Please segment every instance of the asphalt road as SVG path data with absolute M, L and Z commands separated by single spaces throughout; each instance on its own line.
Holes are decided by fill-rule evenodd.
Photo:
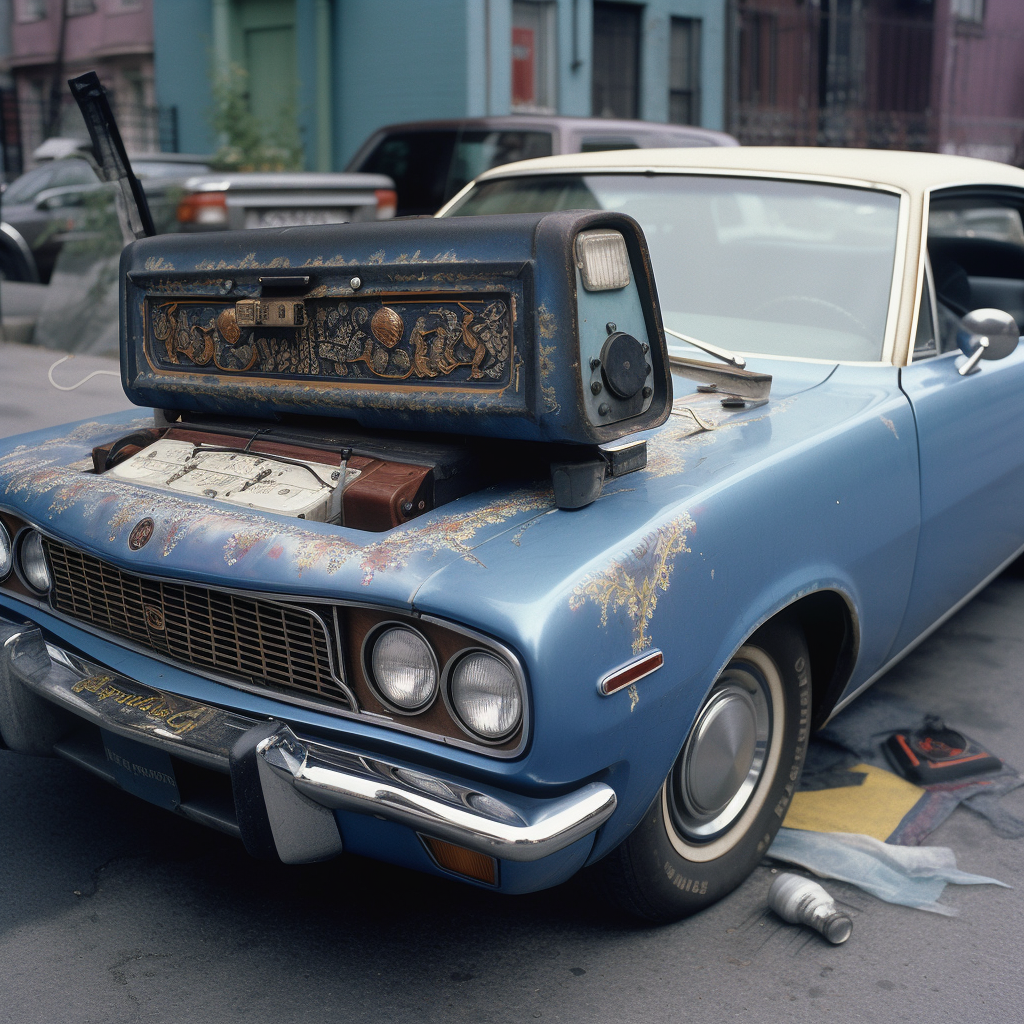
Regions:
M 738 891 L 694 919 L 652 930 L 616 921 L 579 882 L 527 897 L 502 897 L 351 857 L 309 868 L 272 867 L 249 859 L 238 843 L 124 795 L 61 761 L 36 759 L 2 751 L 0 763 L 0 1022 L 335 1021 L 576 1022 L 879 1021 L 1017 1022 L 1024 1016 L 1020 945 L 1024 906 L 1024 840 L 1000 839 L 985 820 L 961 807 L 929 840 L 953 848 L 963 869 L 1000 878 L 1015 888 L 950 886 L 942 898 L 960 912 L 950 919 L 883 903 L 845 884 L 826 883 L 855 920 L 852 939 L 834 948 L 814 934 L 783 923 L 765 908 L 772 869 L 762 865 Z M 1024 767 L 1024 567 L 1010 569 L 877 686 L 957 725 L 1015 766 Z M 45 379 L 51 353 L 0 344 L 0 435 L 125 407 L 116 378 L 101 376 L 70 396 L 51 391 Z M 108 362 L 82 357 L 56 371 L 71 381 Z M 1005 808 L 1024 818 L 1024 787 L 1003 798 Z

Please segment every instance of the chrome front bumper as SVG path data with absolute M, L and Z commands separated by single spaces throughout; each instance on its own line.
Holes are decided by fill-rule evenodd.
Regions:
M 564 796 L 548 799 L 513 796 L 499 790 L 468 786 L 449 776 L 385 760 L 319 740 L 298 737 L 286 723 L 244 716 L 157 689 L 86 661 L 46 641 L 37 625 L 17 625 L 0 617 L 0 733 L 9 748 L 30 754 L 60 754 L 115 782 L 100 758 L 84 756 L 66 737 L 83 721 L 203 768 L 230 775 L 235 814 L 216 811 L 199 799 L 183 800 L 176 809 L 184 815 L 240 836 L 251 853 L 297 864 L 326 859 L 341 852 L 342 843 L 333 811 L 338 809 L 370 815 L 499 859 L 524 862 L 540 860 L 592 833 L 611 816 L 616 804 L 615 792 L 605 783 L 592 782 Z

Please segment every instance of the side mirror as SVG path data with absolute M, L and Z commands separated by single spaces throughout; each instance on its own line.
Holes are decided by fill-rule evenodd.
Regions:
M 964 377 L 975 370 L 980 359 L 997 360 L 1010 356 L 1019 343 L 1020 333 L 1017 323 L 1011 315 L 1001 310 L 992 308 L 982 308 L 967 313 L 963 318 L 957 336 L 959 347 L 968 358 L 959 368 L 958 373 Z

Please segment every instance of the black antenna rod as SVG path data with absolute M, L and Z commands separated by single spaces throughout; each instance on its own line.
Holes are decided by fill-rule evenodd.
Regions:
M 103 179 L 118 185 L 123 203 L 118 204 L 126 237 L 136 239 L 157 234 L 147 200 L 139 181 L 133 172 L 105 90 L 95 72 L 89 72 L 68 81 L 68 85 L 80 109 L 91 139 L 96 163 Z

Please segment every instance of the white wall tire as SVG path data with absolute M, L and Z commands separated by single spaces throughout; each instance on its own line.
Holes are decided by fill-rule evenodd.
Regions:
M 806 753 L 811 713 L 811 681 L 806 643 L 801 632 L 786 620 L 768 622 L 732 658 L 703 702 L 673 767 L 646 814 L 633 832 L 594 869 L 606 894 L 631 916 L 659 922 L 677 920 L 710 905 L 740 884 L 760 861 L 780 826 L 797 785 Z

